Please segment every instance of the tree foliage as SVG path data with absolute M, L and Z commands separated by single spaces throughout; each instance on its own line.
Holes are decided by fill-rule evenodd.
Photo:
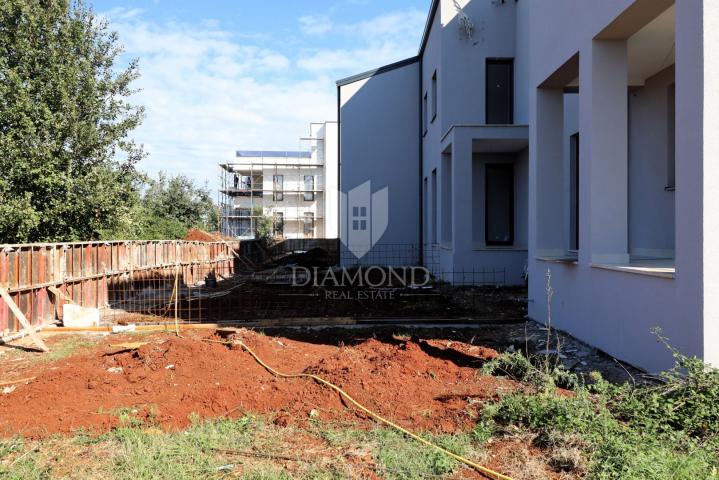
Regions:
M 170 176 L 160 171 L 157 180 L 145 178 L 142 187 L 138 190 L 129 213 L 120 220 L 114 229 L 103 231 L 101 236 L 106 239 L 183 239 L 189 228 L 199 228 L 209 231 L 217 229 L 218 213 L 208 188 L 197 186 L 193 180 L 182 174 Z
M 125 70 L 116 69 L 116 61 L 121 52 L 116 34 L 83 3 L 64 0 L 3 0 L 0 4 L 0 173 L 0 242 L 57 241 L 84 240 L 100 237 L 101 232 L 116 229 L 130 214 L 137 196 L 138 178 L 135 165 L 143 156 L 142 150 L 127 135 L 142 122 L 143 108 L 130 104 L 131 84 L 138 76 L 137 62 L 133 60 Z

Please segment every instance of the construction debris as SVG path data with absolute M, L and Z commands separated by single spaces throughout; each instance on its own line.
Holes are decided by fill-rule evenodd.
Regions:
M 68 327 L 79 327 L 83 328 L 88 327 L 95 327 L 100 325 L 100 311 L 96 308 L 84 307 L 73 304 L 66 304 L 63 308 L 63 326 Z

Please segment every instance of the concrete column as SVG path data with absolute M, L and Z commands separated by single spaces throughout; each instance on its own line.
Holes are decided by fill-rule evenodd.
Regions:
M 453 252 L 456 258 L 466 258 L 473 248 L 472 227 L 472 216 L 479 212 L 473 212 L 472 205 L 472 138 L 460 129 L 455 129 L 454 140 L 452 144 L 453 210 Z M 455 269 L 463 267 L 455 264 Z
M 680 321 L 697 348 L 683 353 L 699 355 L 715 366 L 719 366 L 719 208 L 719 139 L 716 134 L 719 124 L 719 93 L 716 87 L 719 81 L 719 51 L 714 47 L 719 41 L 719 3 L 714 0 L 677 0 L 676 5 L 676 146 L 675 236 L 677 297 L 686 313 Z
M 536 148 L 535 156 L 536 160 L 534 201 L 529 207 L 535 211 L 536 225 L 536 256 L 557 256 L 565 254 L 564 224 L 563 213 L 565 206 L 563 179 L 563 93 L 561 89 L 547 89 L 541 88 L 536 90 L 536 101 L 534 125 L 536 132 L 535 144 Z
M 703 207 L 704 239 L 703 251 L 704 311 L 704 326 L 703 347 L 705 360 L 719 368 L 719 208 L 719 143 L 719 90 L 719 52 L 716 47 L 719 43 L 719 2 L 712 0 L 704 0 L 701 7 L 695 2 L 685 0 L 679 2 L 677 21 L 677 55 L 683 52 L 688 59 L 677 66 L 677 72 L 682 71 L 681 82 L 677 79 L 677 104 L 681 109 L 677 124 L 688 119 L 692 111 L 695 119 L 692 124 L 697 126 L 695 136 L 700 132 L 702 138 L 694 138 L 695 145 L 703 145 L 702 153 L 703 181 Z M 684 135 L 691 136 L 686 124 L 678 131 L 677 152 L 684 146 Z M 679 182 L 685 180 L 677 175 L 677 192 L 684 188 Z M 692 72 L 700 71 L 704 78 L 683 71 L 690 68 Z M 703 118 L 696 121 L 697 112 L 703 112 Z M 703 110 L 699 105 L 703 98 Z M 681 159 L 682 155 L 678 153 L 677 158 Z M 681 206 L 687 208 L 684 201 Z
M 586 132 L 579 147 L 588 155 L 580 155 L 583 165 L 588 165 L 589 181 L 589 228 L 591 261 L 595 263 L 625 263 L 629 261 L 628 248 L 628 96 L 627 45 L 626 40 L 595 40 L 580 56 L 580 96 L 589 95 L 589 102 L 580 100 L 580 125 L 582 132 Z M 590 108 L 582 109 L 588 103 Z

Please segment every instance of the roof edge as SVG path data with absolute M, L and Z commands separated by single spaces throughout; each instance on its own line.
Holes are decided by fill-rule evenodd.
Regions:
M 293 158 L 297 157 L 302 158 L 308 158 L 312 155 L 310 151 L 292 151 L 262 150 L 239 150 L 235 151 L 235 158 L 249 157 L 248 158 L 260 157 L 279 158 Z
M 376 75 L 384 73 L 415 63 L 419 61 L 419 56 L 415 56 L 403 60 L 374 69 L 335 81 L 338 87 L 344 86 L 355 82 L 361 80 L 372 77 Z
M 426 45 L 428 41 L 429 35 L 439 4 L 439 0 L 432 0 L 432 4 L 430 10 L 425 26 L 418 54 L 418 56 L 422 56 L 424 52 Z

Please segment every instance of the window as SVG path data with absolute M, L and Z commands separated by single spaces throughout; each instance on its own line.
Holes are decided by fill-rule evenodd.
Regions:
M 667 175 L 666 190 L 675 190 L 675 84 L 673 83 L 668 86 L 667 97 Z
M 283 201 L 283 175 L 273 175 L 273 201 Z
M 437 208 L 438 204 L 437 187 L 437 172 L 436 168 L 432 170 L 431 177 L 431 223 L 431 240 L 432 244 L 437 244 L 438 240 L 437 231 Z
M 238 215 L 241 218 L 237 219 L 238 221 L 238 226 L 237 237 L 252 237 L 252 220 L 250 216 L 250 209 L 238 209 Z
M 367 231 L 367 207 L 353 207 L 352 222 L 352 229 L 355 231 Z
M 512 245 L 514 232 L 514 179 L 513 166 L 509 164 L 486 164 L 485 187 L 485 243 L 489 246 Z
M 252 183 L 251 176 L 247 175 L 243 175 L 241 176 L 240 185 L 240 189 L 245 190 L 250 190 L 252 186 Z
M 423 231 L 422 229 L 423 240 L 423 244 L 428 242 L 428 236 L 430 222 L 428 217 L 429 213 L 428 182 L 428 178 L 424 176 L 423 183 L 422 206 L 423 211 L 422 215 Z
M 453 203 L 452 180 L 452 160 L 451 155 L 447 153 L 442 153 L 441 184 L 441 206 L 442 210 L 441 214 L 442 236 L 441 241 L 444 247 L 451 247 L 453 238 Z
M 273 225 L 274 235 L 278 237 L 282 237 L 284 232 L 284 217 L 283 212 L 274 212 L 274 220 Z
M 435 70 L 432 77 L 431 84 L 431 108 L 432 106 L 431 115 L 431 122 L 435 122 L 434 121 L 437 115 L 437 108 L 438 104 L 437 99 L 438 92 L 437 83 L 437 71 Z
M 314 190 L 315 189 L 314 184 L 314 176 L 310 175 L 304 175 L 304 192 L 303 196 L 305 201 L 313 201 L 315 197 Z
M 570 136 L 570 250 L 577 251 L 579 248 L 579 132 Z
M 304 212 L 304 232 L 305 238 L 314 238 L 314 212 Z
M 428 95 L 425 91 L 425 93 L 423 97 L 423 121 L 422 125 L 423 129 L 423 134 L 427 133 L 428 127 Z
M 513 71 L 513 59 L 486 59 L 486 95 L 485 104 L 486 124 L 513 124 L 513 92 L 514 88 Z

